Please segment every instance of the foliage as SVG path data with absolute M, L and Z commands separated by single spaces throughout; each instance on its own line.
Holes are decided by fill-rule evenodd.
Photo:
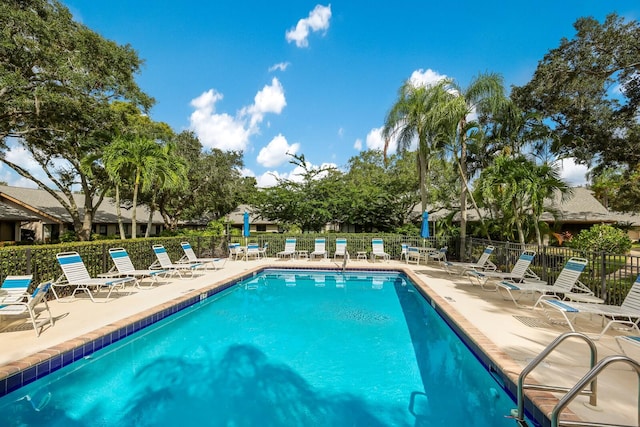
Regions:
M 583 230 L 570 241 L 570 246 L 577 249 L 593 252 L 603 252 L 613 254 L 625 254 L 631 249 L 631 241 L 628 236 L 624 231 L 607 224 L 597 224 L 586 230 Z
M 192 131 L 183 131 L 175 137 L 176 155 L 184 161 L 187 166 L 186 177 L 184 181 L 187 189 L 171 189 L 157 190 L 158 195 L 157 199 L 158 207 L 165 221 L 165 227 L 176 229 L 180 219 L 195 219 L 208 218 L 213 220 L 221 218 L 228 214 L 247 198 L 255 185 L 255 178 L 242 178 L 239 173 L 243 166 L 242 152 L 230 152 L 214 149 L 209 152 L 203 152 L 203 146 Z
M 24 177 L 46 190 L 69 212 L 80 239 L 89 240 L 93 216 L 104 196 L 106 179 L 101 165 L 96 161 L 117 124 L 110 105 L 113 100 L 129 100 L 145 109 L 152 105 L 153 100 L 142 92 L 133 79 L 142 62 L 131 47 L 117 45 L 73 20 L 70 11 L 57 0 L 8 0 L 0 3 L 0 160 Z M 10 160 L 7 155 L 10 143 L 20 145 L 28 152 L 54 185 L 50 188 L 22 165 Z M 78 206 L 73 193 L 77 186 L 84 195 L 84 206 Z
M 580 18 L 575 22 L 576 36 L 573 40 L 562 39 L 559 46 L 547 53 L 540 62 L 532 80 L 524 86 L 513 89 L 512 95 L 517 104 L 526 111 L 539 112 L 542 117 L 551 121 L 556 141 L 552 148 L 557 155 L 575 157 L 581 162 L 603 166 L 626 165 L 633 170 L 640 162 L 640 126 L 637 120 L 640 109 L 640 51 L 637 46 L 640 35 L 640 26 L 637 21 L 626 21 L 615 14 L 610 14 L 602 24 L 592 18 Z
M 68 230 L 60 234 L 59 239 L 60 242 L 73 242 L 78 240 L 77 234 L 73 231 L 72 230 Z

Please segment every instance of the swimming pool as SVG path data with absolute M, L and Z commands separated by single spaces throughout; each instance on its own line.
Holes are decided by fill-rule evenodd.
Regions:
M 497 382 L 402 274 L 389 273 L 268 270 L 58 371 L 0 399 L 0 426 L 134 425 L 312 425 L 351 426 L 416 425 L 513 426 L 515 421 L 505 418 L 514 404 Z

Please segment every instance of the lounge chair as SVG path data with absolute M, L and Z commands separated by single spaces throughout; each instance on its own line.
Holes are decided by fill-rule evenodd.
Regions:
M 316 238 L 315 240 L 314 251 L 310 253 L 310 259 L 313 259 L 318 256 L 319 257 L 326 259 L 328 258 L 328 253 L 326 249 L 326 239 L 324 238 Z
M 604 335 L 610 327 L 616 324 L 623 325 L 634 330 L 640 335 L 640 330 L 639 326 L 640 318 L 640 274 L 636 279 L 621 305 L 613 305 L 571 301 L 563 301 L 547 299 L 543 301 L 544 305 L 548 308 L 554 309 L 562 315 L 565 321 L 572 331 L 576 331 L 574 323 L 575 317 L 579 314 L 587 314 L 591 315 L 595 314 L 601 316 L 603 321 L 608 320 L 608 321 L 599 334 L 597 340 Z
M 374 262 L 377 258 L 381 258 L 386 261 L 390 260 L 390 255 L 384 251 L 384 244 L 383 239 L 378 238 L 374 238 L 372 241 L 372 248 L 371 257 Z
M 401 246 L 400 260 L 402 260 L 404 258 L 407 263 L 408 261 L 408 257 L 407 259 L 409 245 L 402 243 Z
M 534 280 L 540 281 L 540 278 L 529 268 L 536 253 L 533 251 L 526 250 L 520 255 L 511 272 L 487 271 L 487 272 L 472 270 L 468 270 L 466 273 L 471 283 L 480 285 L 483 290 L 488 280 L 501 280 L 516 283 L 521 282 L 527 278 Z
M 269 242 L 265 242 L 262 248 L 259 248 L 259 256 L 263 258 L 266 258 Z
M 228 247 L 229 249 L 229 258 L 234 258 L 232 259 L 237 260 L 240 256 L 240 258 L 244 256 L 244 252 L 239 243 L 230 243 Z
M 7 276 L 0 287 L 0 299 L 4 302 L 22 301 L 28 294 L 28 289 L 31 283 L 33 276 L 31 275 L 24 275 L 22 276 Z
M 491 244 L 484 249 L 482 254 L 475 263 L 463 262 L 454 262 L 448 261 L 443 263 L 443 265 L 449 274 L 463 274 L 467 271 L 471 270 L 482 271 L 494 271 L 498 269 L 489 259 L 495 248 Z
M 622 353 L 626 354 L 625 348 L 622 344 L 623 342 L 640 349 L 640 336 L 632 335 L 631 336 L 627 335 L 623 335 L 621 336 L 616 336 L 615 338 Z
M 405 259 L 407 264 L 413 262 L 411 261 L 415 261 L 416 265 L 419 265 L 422 255 L 419 248 L 417 247 L 413 247 L 409 246 L 405 255 Z
M 345 238 L 336 238 L 336 249 L 334 253 L 334 259 L 335 261 L 338 257 L 342 257 L 344 258 L 349 259 L 349 254 L 347 250 L 347 239 Z
M 215 269 L 223 267 L 227 259 L 217 258 L 212 257 L 206 258 L 199 258 L 195 253 L 192 247 L 189 242 L 181 242 L 181 246 L 185 254 L 185 255 L 176 262 L 179 263 L 204 264 L 206 269 L 206 265 L 211 265 Z
M 65 287 L 70 286 L 75 287 L 71 295 L 73 297 L 79 291 L 83 291 L 88 294 L 92 302 L 96 302 L 93 295 L 93 292 L 97 293 L 104 289 L 108 289 L 108 293 L 105 301 L 108 300 L 111 294 L 114 289 L 123 289 L 127 283 L 135 283 L 136 279 L 133 277 L 106 277 L 92 278 L 89 273 L 80 255 L 76 252 L 65 252 L 55 255 L 63 272 L 62 276 L 52 283 L 52 290 L 57 301 L 59 297 L 55 289 L 57 287 Z
M 41 327 L 48 323 L 53 327 L 53 317 L 51 313 L 45 296 L 51 287 L 51 281 L 39 284 L 31 294 L 27 294 L 26 298 L 19 300 L 8 301 L 0 298 L 0 317 L 5 316 L 22 316 L 28 314 L 36 334 L 39 338 Z M 47 319 L 37 320 L 38 316 L 45 311 L 49 314 Z M 39 312 L 35 309 L 41 303 L 45 305 L 45 309 Z
M 158 277 L 164 277 L 169 272 L 166 270 L 144 270 L 135 268 L 126 249 L 122 248 L 110 248 L 109 253 L 115 266 L 111 270 L 104 275 L 99 275 L 105 277 L 135 277 L 135 286 L 141 289 L 146 288 L 151 288 L 158 283 Z M 151 282 L 150 285 L 145 287 L 141 286 L 141 281 L 145 278 L 150 278 Z
M 249 243 L 243 257 L 244 260 L 248 260 L 250 257 L 254 257 L 256 260 L 260 258 L 260 249 L 258 244 L 256 243 Z
M 284 250 L 277 253 L 277 257 L 280 258 L 289 257 L 293 258 L 296 254 L 296 239 L 294 238 L 287 238 L 285 241 L 285 246 Z
M 444 246 L 437 251 L 436 252 L 432 252 L 428 254 L 428 259 L 432 260 L 437 261 L 439 265 L 445 265 L 443 264 L 447 262 L 446 254 L 448 250 L 448 246 Z
M 191 277 L 194 277 L 194 271 L 204 268 L 204 264 L 192 263 L 194 264 L 186 264 L 184 263 L 180 264 L 172 262 L 167 253 L 163 245 L 153 245 L 152 248 L 157 259 L 149 268 L 152 270 L 166 270 L 168 275 L 177 275 L 181 278 L 183 277 L 182 273 L 189 273 Z
M 517 301 L 524 295 L 530 295 L 541 294 L 533 306 L 533 309 L 543 301 L 549 299 L 559 299 L 561 294 L 564 299 L 595 302 L 603 302 L 602 300 L 594 296 L 593 292 L 578 280 L 588 262 L 586 259 L 573 257 L 569 259 L 556 279 L 553 285 L 548 285 L 546 282 L 527 279 L 526 278 L 520 283 L 515 283 L 507 281 L 500 281 L 496 283 L 497 289 L 505 298 L 509 297 L 517 306 L 521 306 Z

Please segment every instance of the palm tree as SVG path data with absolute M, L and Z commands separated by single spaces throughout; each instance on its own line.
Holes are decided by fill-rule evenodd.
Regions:
M 471 127 L 468 119 L 474 114 L 488 116 L 500 110 L 506 101 L 502 76 L 494 73 L 485 73 L 477 76 L 464 90 L 454 85 L 457 95 L 456 100 L 449 102 L 449 115 L 457 120 L 456 136 L 453 142 L 452 152 L 454 157 L 458 162 L 461 176 L 460 207 L 461 211 L 460 230 L 460 237 L 461 253 L 464 253 L 466 247 L 467 203 L 469 174 L 467 168 L 467 150 L 468 134 Z
M 556 192 L 560 192 L 563 198 L 569 193 L 569 187 L 560 179 L 558 168 L 545 162 L 539 165 L 523 156 L 510 157 L 505 155 L 501 155 L 495 159 L 494 163 L 483 171 L 478 180 L 477 189 L 485 204 L 490 205 L 499 212 L 506 230 L 515 225 L 518 235 L 518 239 L 521 244 L 526 244 L 526 238 L 523 225 L 528 218 L 532 219 L 538 245 L 542 245 L 542 239 L 539 225 L 540 219 L 545 210 L 545 201 L 549 200 Z
M 162 149 L 160 145 L 151 139 L 139 136 L 125 137 L 116 138 L 107 148 L 104 153 L 103 160 L 110 177 L 114 180 L 116 191 L 116 199 L 121 237 L 123 238 L 124 230 L 121 222 L 119 196 L 119 186 L 122 181 L 129 180 L 133 183 L 132 209 L 132 228 L 131 237 L 136 239 L 137 229 L 137 201 L 139 192 L 144 180 L 150 179 L 158 161 L 158 158 L 162 156 Z
M 427 178 L 430 167 L 430 163 L 433 158 L 442 154 L 443 132 L 447 116 L 446 110 L 442 110 L 453 96 L 449 88 L 452 82 L 446 78 L 432 85 L 415 85 L 409 81 L 405 82 L 400 89 L 398 98 L 387 115 L 383 129 L 382 135 L 385 140 L 384 154 L 386 155 L 392 138 L 397 141 L 399 152 L 405 151 L 413 147 L 417 142 L 417 164 L 422 210 L 427 210 Z
M 161 146 L 158 155 L 148 169 L 147 179 L 143 180 L 143 191 L 149 191 L 151 194 L 149 205 L 149 215 L 145 235 L 145 237 L 149 237 L 154 213 L 157 209 L 157 204 L 156 202 L 158 193 L 165 190 L 180 189 L 188 187 L 187 166 L 183 158 L 176 155 L 176 145 L 172 143 L 168 143 Z

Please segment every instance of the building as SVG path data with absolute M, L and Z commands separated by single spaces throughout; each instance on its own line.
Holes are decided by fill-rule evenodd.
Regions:
M 41 242 L 56 241 L 64 231 L 73 230 L 73 222 L 71 216 L 55 197 L 45 190 L 10 186 L 0 186 L 0 241 L 37 241 Z M 116 207 L 113 199 L 105 198 L 94 217 L 92 232 L 103 235 L 119 235 Z M 145 235 L 149 212 L 146 206 L 141 206 L 136 209 L 137 223 L 136 235 Z M 158 213 L 154 213 L 150 235 L 158 235 L 163 229 L 162 216 Z M 131 209 L 123 209 L 121 213 L 126 234 L 130 235 L 132 230 Z M 73 194 L 82 216 L 84 202 L 84 194 Z M 67 198 L 60 192 L 62 199 Z

